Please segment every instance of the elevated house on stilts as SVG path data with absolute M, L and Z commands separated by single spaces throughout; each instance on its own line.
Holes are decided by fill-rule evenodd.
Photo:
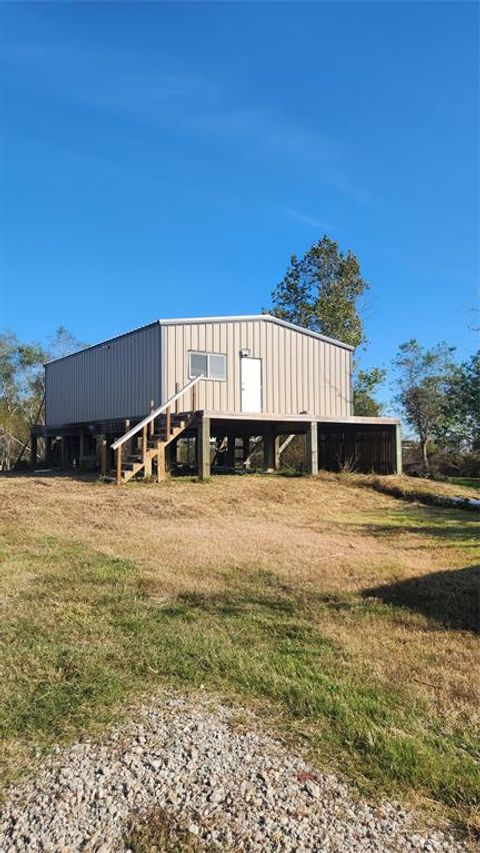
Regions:
M 247 465 L 254 446 L 263 449 L 263 470 L 277 470 L 290 436 L 304 435 L 305 470 L 315 474 L 319 468 L 337 470 L 346 465 L 360 471 L 388 474 L 401 472 L 400 424 L 397 419 L 354 417 L 352 399 L 352 347 L 269 315 L 160 320 L 46 364 L 45 425 L 32 428 L 32 459 L 36 459 L 38 437 L 46 441 L 46 464 L 89 466 L 120 484 L 138 476 L 162 478 L 177 465 L 183 446 L 192 450 L 191 464 L 203 479 L 218 470 L 230 470 Z

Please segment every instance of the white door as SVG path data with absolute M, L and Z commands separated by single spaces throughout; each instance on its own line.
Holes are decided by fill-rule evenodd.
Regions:
M 261 359 L 246 357 L 241 358 L 241 404 L 242 412 L 246 412 L 253 413 L 262 411 L 262 380 Z

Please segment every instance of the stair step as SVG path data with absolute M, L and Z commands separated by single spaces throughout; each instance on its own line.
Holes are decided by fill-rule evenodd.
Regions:
M 152 463 L 158 451 L 162 451 L 189 426 L 194 418 L 194 413 L 186 417 L 172 416 L 170 420 L 170 430 L 167 434 L 167 420 L 164 416 L 157 420 L 157 431 L 151 435 L 147 435 L 147 446 L 144 453 L 141 441 L 129 445 L 125 451 L 125 455 L 122 459 L 121 482 L 126 483 L 144 470 L 146 462 Z M 110 476 L 103 478 L 107 481 L 116 482 L 116 477 Z

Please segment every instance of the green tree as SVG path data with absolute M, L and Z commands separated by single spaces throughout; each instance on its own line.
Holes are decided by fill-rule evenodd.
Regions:
M 64 326 L 60 325 L 52 336 L 49 337 L 47 347 L 48 360 L 61 358 L 87 346 L 87 344 L 80 341 Z
M 26 400 L 43 395 L 43 373 L 42 366 L 47 357 L 46 351 L 38 344 L 25 344 L 20 342 L 15 334 L 11 332 L 0 333 L 0 400 L 3 404 L 5 410 L 11 415 L 25 407 Z
M 294 254 L 291 258 L 290 265 L 284 277 L 271 293 L 272 303 L 270 313 L 280 318 L 344 342 L 356 348 L 366 340 L 360 313 L 360 301 L 370 287 L 362 276 L 358 259 L 350 250 L 345 254 L 339 250 L 337 243 L 325 235 L 299 259 Z
M 358 416 L 373 417 L 379 416 L 382 411 L 382 406 L 375 398 L 375 394 L 379 385 L 385 381 L 386 377 L 386 370 L 374 367 L 370 370 L 358 370 L 355 376 L 353 386 L 353 404 L 354 414 Z
M 18 347 L 18 341 L 15 335 L 11 332 L 0 333 L 0 401 L 5 412 L 12 414 L 16 405 L 18 389 L 16 379 L 16 358 Z
M 395 399 L 402 411 L 406 422 L 415 432 L 419 440 L 423 467 L 425 472 L 429 471 L 428 443 L 446 425 L 446 405 L 449 388 L 456 374 L 456 366 L 453 358 L 454 348 L 444 342 L 431 349 L 424 349 L 416 339 L 412 339 L 400 345 L 398 354 L 394 362 L 397 380 L 398 392 Z
M 82 344 L 63 327 L 59 327 L 54 336 L 50 339 L 47 348 L 38 343 L 24 343 L 11 331 L 0 332 L 0 465 L 4 468 L 8 468 L 29 436 L 31 427 L 39 416 L 44 395 L 44 363 L 52 358 L 67 354 L 81 348 Z
M 458 366 L 451 376 L 447 384 L 446 393 L 443 407 L 444 419 L 437 432 L 437 439 L 459 451 L 480 451 L 480 349 L 467 360 Z

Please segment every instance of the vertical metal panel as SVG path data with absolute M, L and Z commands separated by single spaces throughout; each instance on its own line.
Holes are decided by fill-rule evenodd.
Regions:
M 123 418 L 132 418 L 145 416 L 152 398 L 158 405 L 161 395 L 161 329 L 157 323 L 51 363 L 46 366 L 47 384 L 47 398 L 46 402 L 47 424 L 51 426 Z
M 252 356 L 262 359 L 263 377 L 263 409 L 266 414 L 296 414 L 302 411 L 324 416 L 346 416 L 351 414 L 350 386 L 351 352 L 340 347 L 268 321 L 259 319 L 246 321 L 238 320 L 190 323 L 166 325 L 162 327 L 165 338 L 165 396 L 169 396 L 175 392 L 175 381 L 184 386 L 188 380 L 188 350 L 220 352 L 227 354 L 227 380 L 223 382 L 210 380 L 200 383 L 198 395 L 198 407 L 211 411 L 237 413 L 241 412 L 240 377 L 240 349 L 249 348 Z
M 396 444 L 395 440 L 396 426 L 377 425 L 318 423 L 319 467 L 328 470 L 338 471 L 345 465 L 351 466 L 357 471 L 367 473 L 373 472 L 383 474 L 396 473 L 398 464 L 395 456 Z

